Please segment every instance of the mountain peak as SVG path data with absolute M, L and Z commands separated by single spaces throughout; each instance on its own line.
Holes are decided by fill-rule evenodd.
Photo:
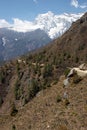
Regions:
M 51 38 L 53 39 L 58 37 L 60 36 L 71 26 L 72 22 L 73 22 L 80 18 L 83 14 L 84 13 L 72 14 L 65 13 L 58 15 L 60 14 L 54 14 L 53 12 L 49 11 L 48 12 L 43 14 L 39 14 L 35 19 L 35 20 L 31 22 L 32 21 L 23 20 L 16 18 L 13 19 L 13 24 L 11 24 L 4 20 L 0 20 L 0 27 L 7 27 L 11 30 L 13 30 L 19 32 L 29 32 L 33 30 L 35 30 L 39 28 L 45 31 L 50 37 Z
M 42 28 L 46 33 L 47 31 L 47 33 L 50 37 L 51 38 L 53 39 L 60 36 L 68 29 L 69 29 L 70 25 L 71 27 L 72 22 L 73 22 L 80 18 L 83 14 L 79 13 L 80 14 L 70 14 L 66 13 L 59 15 L 55 15 L 51 12 L 49 11 L 48 13 L 44 14 L 42 14 L 38 15 L 36 19 L 35 20 L 35 24 Z

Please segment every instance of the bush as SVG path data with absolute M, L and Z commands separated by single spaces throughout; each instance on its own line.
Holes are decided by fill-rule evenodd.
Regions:
M 13 102 L 10 115 L 13 116 L 14 116 L 18 113 L 18 109 L 17 111 L 15 104 Z
M 65 77 L 67 77 L 68 73 L 69 75 L 70 70 L 71 69 L 67 68 L 64 73 Z
M 43 74 L 43 78 L 44 78 L 48 77 L 52 75 L 52 71 L 53 69 L 52 65 L 48 64 L 47 63 L 44 67 Z
M 57 100 L 56 98 L 57 103 L 61 102 L 62 100 L 61 96 L 59 95 L 57 95 Z
M 38 81 L 34 79 L 30 80 L 28 91 L 29 99 L 32 99 L 37 93 L 37 91 L 38 93 L 40 89 L 38 85 Z
M 25 96 L 22 101 L 22 106 L 23 106 L 28 103 L 29 98 L 28 100 Z
M 15 85 L 15 90 L 14 88 L 15 95 L 15 99 L 18 100 L 19 100 L 21 95 L 20 94 L 20 83 L 18 79 L 17 78 Z
M 75 60 L 76 63 L 80 62 L 79 61 L 79 57 L 76 57 Z
M 16 72 L 19 79 L 20 77 L 20 66 L 17 60 L 16 65 Z
M 5 76 L 3 72 L 0 72 L 0 83 L 4 83 L 5 81 Z
M 65 106 L 68 106 L 70 103 L 68 99 L 65 99 Z
M 3 101 L 2 97 L 0 95 L 0 107 L 2 105 Z
M 13 123 L 12 130 L 16 130 L 16 127 Z
M 68 130 L 66 125 L 60 125 L 58 129 L 59 130 Z
M 42 84 L 40 85 L 41 87 L 39 88 L 44 89 L 45 89 L 49 87 L 51 87 L 50 80 L 49 82 L 47 78 L 44 78 Z
M 78 84 L 82 79 L 83 78 L 79 77 L 76 73 L 73 78 L 73 83 Z
M 55 79 L 55 82 L 54 80 L 53 85 L 56 85 L 58 82 L 59 81 Z
M 51 87 L 51 84 L 49 83 L 48 82 L 46 86 L 47 88 Z

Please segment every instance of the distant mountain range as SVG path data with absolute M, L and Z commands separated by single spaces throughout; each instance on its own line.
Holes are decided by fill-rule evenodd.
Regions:
M 70 14 L 66 13 L 59 15 L 54 15 L 51 11 L 47 12 L 49 13 L 43 14 L 38 15 L 38 16 L 35 20 L 35 24 L 41 27 L 50 37 L 51 38 L 53 39 L 58 37 L 62 35 L 66 30 L 68 30 L 72 23 L 73 22 L 74 22 L 78 19 L 83 15 L 82 13 L 76 14 Z
M 61 35 L 71 26 L 72 22 L 74 22 L 78 19 L 84 14 L 82 13 L 74 14 L 70 14 L 66 13 L 58 15 L 56 13 L 56 15 L 50 11 L 44 14 L 39 14 L 35 19 L 33 22 L 28 21 L 24 20 L 24 21 L 17 18 L 13 19 L 13 24 L 11 24 L 6 21 L 1 21 L 2 25 L 1 23 L 1 26 L 7 25 L 4 27 L 7 27 L 12 30 L 20 32 L 28 32 L 33 30 L 33 31 L 39 28 L 39 29 L 43 30 L 48 34 L 51 39 L 53 39 L 59 37 Z
M 51 40 L 47 34 L 42 30 L 38 29 L 34 31 L 24 33 L 20 32 L 18 32 L 4 28 L 1 28 L 0 31 L 0 61 L 7 60 L 11 59 L 24 54 L 31 51 L 41 47 L 45 45 L 51 41 Z
M 81 14 L 69 14 L 65 13 L 61 15 L 55 15 L 51 12 L 50 11 L 47 13 L 38 15 L 34 22 L 24 21 L 18 19 L 14 19 L 14 24 L 10 25 L 12 24 L 7 23 L 6 21 L 0 20 L 0 26 L 3 27 L 5 26 L 5 28 L 0 28 L 0 61 L 7 60 L 11 59 L 24 54 L 31 51 L 41 47 L 45 45 L 54 39 L 60 36 L 71 26 L 72 22 L 76 21 L 78 19 L 83 15 Z M 6 27 L 5 24 L 5 22 L 6 23 Z

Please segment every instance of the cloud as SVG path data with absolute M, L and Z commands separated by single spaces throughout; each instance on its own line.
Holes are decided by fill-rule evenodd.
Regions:
M 4 19 L 0 19 L 0 28 L 8 27 L 12 26 Z
M 33 0 L 33 2 L 37 4 L 39 2 L 37 0 Z
M 76 0 L 72 0 L 71 3 L 71 5 L 75 7 L 76 8 L 80 7 L 79 6 L 78 1 Z
M 32 22 L 24 20 L 21 20 L 17 18 L 14 18 L 13 21 L 13 25 L 11 26 L 13 26 L 12 30 L 20 32 L 23 32 L 32 31 L 36 29 L 40 28 L 40 27 Z
M 0 28 L 8 28 L 12 30 L 20 32 L 24 32 L 36 30 L 36 29 L 41 28 L 39 25 L 34 24 L 34 22 L 32 22 L 25 20 L 21 20 L 17 18 L 13 18 L 13 23 L 12 24 L 8 23 L 5 19 L 0 19 Z
M 87 8 L 87 4 L 85 5 L 80 5 L 80 8 L 85 9 L 83 8 Z
M 71 0 L 71 5 L 75 7 L 76 8 L 81 8 L 82 9 L 87 8 L 87 3 L 79 4 L 78 0 Z
M 26 32 L 33 31 L 37 29 L 40 29 L 45 31 L 50 37 L 51 38 L 55 38 L 55 37 L 60 35 L 68 29 L 66 28 L 69 28 L 73 20 L 74 21 L 75 21 L 80 18 L 83 14 L 67 14 L 65 13 L 60 15 L 56 15 L 50 11 L 44 14 L 40 14 L 36 17 L 34 21 L 30 22 L 32 21 L 22 20 L 18 18 L 13 18 L 12 20 L 14 21 L 11 23 L 8 22 L 4 19 L 0 19 L 0 28 L 6 27 L 11 30 L 13 30 L 19 32 L 24 32 L 24 33 Z

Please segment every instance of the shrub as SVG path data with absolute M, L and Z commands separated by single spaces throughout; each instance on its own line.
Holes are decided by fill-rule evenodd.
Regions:
M 4 83 L 5 81 L 5 76 L 3 72 L 0 72 L 0 83 Z
M 40 74 L 41 73 L 40 66 L 37 62 L 35 66 L 33 66 L 33 70 L 34 74 Z
M 77 56 L 75 59 L 76 64 L 77 63 L 79 62 L 79 58 Z
M 48 82 L 46 86 L 47 88 L 51 87 L 51 84 L 49 83 Z
M 53 69 L 52 65 L 48 64 L 47 63 L 44 67 L 43 74 L 43 78 L 44 78 L 48 77 L 52 75 L 52 71 Z
M 53 85 L 55 85 L 59 82 L 58 81 L 56 78 L 53 83 Z
M 58 94 L 56 99 L 57 103 L 61 102 L 62 100 L 61 96 L 59 95 Z
M 0 107 L 2 105 L 3 101 L 2 97 L 0 95 Z
M 85 48 L 86 44 L 84 43 L 80 45 L 79 46 L 78 50 L 83 50 Z
M 32 79 L 31 81 L 30 79 L 29 88 L 28 86 L 28 91 L 29 99 L 32 99 L 37 93 L 38 91 L 39 93 L 39 89 L 40 89 L 38 85 L 38 81 L 34 79 Z
M 73 83 L 77 84 L 83 79 L 81 77 L 76 74 L 75 74 L 73 78 Z
M 51 87 L 50 80 L 49 82 L 47 78 L 45 78 L 44 77 L 43 82 L 41 86 L 42 89 L 47 89 L 45 88 Z
M 71 58 L 71 55 L 69 54 L 67 54 L 67 59 Z
M 60 125 L 58 129 L 59 130 L 68 130 L 66 125 Z
M 68 106 L 70 103 L 68 99 L 65 99 L 65 106 Z
M 16 130 L 16 127 L 13 123 L 12 130 Z
M 27 104 L 29 99 L 26 99 L 26 97 L 24 97 L 22 102 L 22 106 L 25 106 L 23 105 Z
M 11 109 L 11 113 L 10 114 L 11 116 L 15 116 L 18 112 L 18 110 L 16 108 L 15 104 L 13 102 Z
M 67 68 L 64 73 L 65 77 L 67 77 L 68 73 L 69 75 L 70 70 L 71 69 Z
M 15 94 L 15 99 L 18 100 L 20 99 L 20 83 L 18 79 L 16 81 L 14 90 Z
M 18 62 L 16 62 L 16 72 L 18 77 L 20 77 L 20 66 Z

